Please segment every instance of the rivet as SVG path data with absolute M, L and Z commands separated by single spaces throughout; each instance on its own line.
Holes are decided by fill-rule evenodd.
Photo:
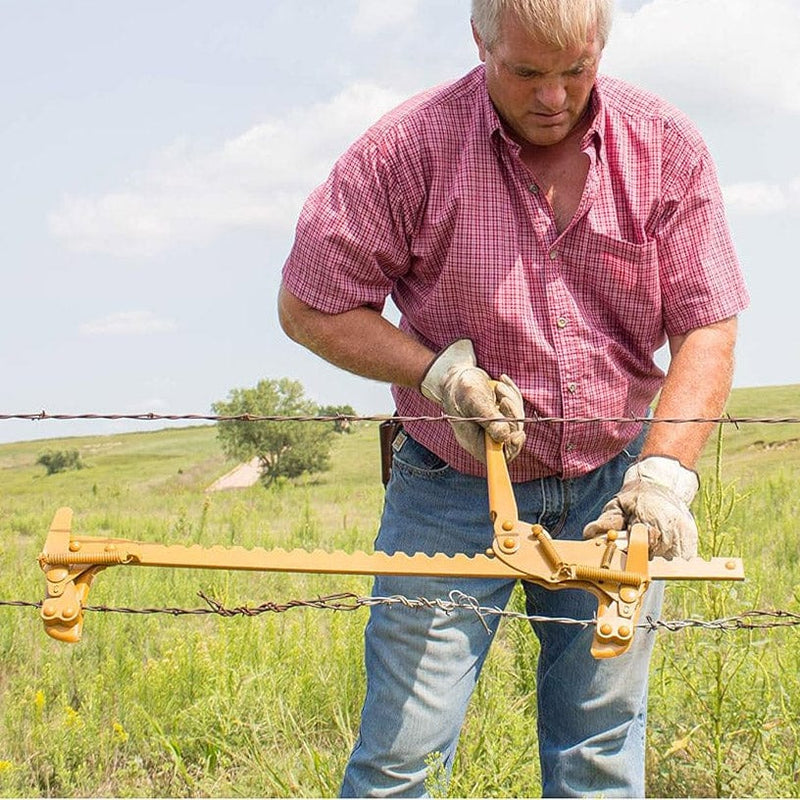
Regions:
M 544 528 L 538 524 L 533 524 L 531 529 L 532 533 L 535 538 L 539 538 L 544 532 Z
M 67 568 L 59 566 L 60 567 L 55 567 L 49 570 L 46 575 L 47 580 L 54 582 L 59 582 L 63 580 L 68 576 L 69 572 Z
M 624 586 L 620 591 L 620 597 L 624 602 L 628 603 L 632 603 L 636 599 L 638 594 L 637 590 L 629 586 Z
M 81 549 L 81 543 L 77 541 L 71 541 L 69 545 L 69 550 L 73 552 L 75 552 Z
M 731 560 L 728 560 L 725 565 L 726 569 L 731 570 L 735 570 L 737 565 L 735 561 Z
M 505 531 L 509 531 L 513 530 L 514 526 L 514 522 L 509 520 L 507 520 L 503 522 L 501 527 Z
M 606 535 L 607 540 L 611 542 L 615 542 L 617 540 L 618 536 L 618 532 L 614 530 L 609 530 Z
M 612 626 L 608 623 L 603 623 L 599 629 L 601 634 L 607 636 L 611 634 L 613 630 Z
M 626 625 L 621 625 L 618 630 L 620 637 L 625 638 L 630 635 L 630 628 Z
M 508 537 L 503 540 L 503 545 L 504 549 L 510 550 L 515 548 L 517 544 L 516 538 Z

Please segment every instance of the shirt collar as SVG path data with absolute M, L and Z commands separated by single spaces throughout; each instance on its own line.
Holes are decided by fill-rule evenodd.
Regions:
M 607 163 L 605 145 L 606 119 L 599 83 L 596 81 L 591 93 L 589 101 L 589 112 L 591 120 L 590 126 L 583 139 L 582 146 L 586 149 L 590 144 L 594 144 L 599 163 Z
M 590 94 L 589 105 L 589 111 L 592 121 L 582 141 L 582 146 L 586 148 L 593 144 L 599 162 L 606 163 L 605 142 L 606 123 L 603 103 L 599 86 L 597 81 Z M 486 84 L 484 70 L 483 75 L 481 96 L 481 113 L 489 136 L 495 148 L 499 147 L 501 140 L 516 153 L 520 150 L 519 145 L 511 139 L 505 131 L 503 124 L 489 96 Z

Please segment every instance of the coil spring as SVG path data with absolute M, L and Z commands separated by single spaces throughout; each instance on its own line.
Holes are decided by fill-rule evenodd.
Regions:
M 576 578 L 597 583 L 606 582 L 617 583 L 623 585 L 639 587 L 643 582 L 642 576 L 638 573 L 620 570 L 613 570 L 602 568 L 579 565 L 575 565 L 573 569 Z
M 72 566 L 80 564 L 101 566 L 127 564 L 133 560 L 133 556 L 126 552 L 104 551 L 103 552 L 87 553 L 72 552 L 62 553 L 49 553 L 40 555 L 40 563 L 46 564 L 50 566 Z

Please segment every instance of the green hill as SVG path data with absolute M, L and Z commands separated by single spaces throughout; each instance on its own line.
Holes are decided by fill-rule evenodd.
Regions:
M 724 467 L 726 475 L 751 480 L 766 472 L 774 470 L 797 470 L 800 465 L 800 423 L 744 423 L 737 425 L 727 424 L 723 427 L 724 445 Z M 787 418 L 800 419 L 800 384 L 749 389 L 737 389 L 733 391 L 727 406 L 727 412 L 733 418 Z M 702 467 L 708 467 L 713 459 L 714 444 L 712 441 L 702 462 Z

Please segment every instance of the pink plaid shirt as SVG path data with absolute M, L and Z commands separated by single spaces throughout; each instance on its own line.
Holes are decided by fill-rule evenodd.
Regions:
M 651 95 L 615 79 L 600 76 L 591 98 L 593 122 L 581 145 L 591 164 L 580 205 L 568 227 L 559 234 L 551 209 L 519 157 L 519 147 L 507 137 L 487 93 L 482 65 L 455 83 L 416 96 L 380 120 L 339 159 L 327 181 L 310 196 L 300 216 L 295 243 L 282 275 L 289 291 L 319 311 L 338 313 L 363 305 L 381 309 L 390 293 L 402 315 L 400 327 L 436 351 L 462 336 L 473 340 L 479 364 L 492 376 L 508 373 L 522 390 L 528 417 L 642 417 L 665 377 L 652 358 L 666 338 L 734 316 L 748 305 L 747 295 L 726 224 L 715 169 L 701 137 L 683 114 Z M 620 452 L 641 429 L 635 422 L 528 423 L 525 449 L 509 468 L 515 482 L 551 475 L 576 477 L 600 466 Z M 447 423 L 418 421 L 405 424 L 410 434 L 458 470 L 481 476 L 484 468 L 457 444 Z M 438 416 L 442 410 L 413 389 L 393 386 L 396 407 L 401 416 Z

